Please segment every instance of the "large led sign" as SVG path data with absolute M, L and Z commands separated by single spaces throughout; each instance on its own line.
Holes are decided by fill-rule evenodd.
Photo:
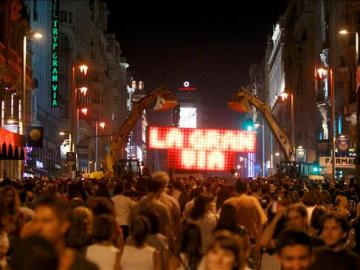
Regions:
M 168 150 L 168 159 L 169 167 L 173 168 L 191 170 L 206 170 L 223 171 L 233 169 L 235 152 L 255 152 L 256 139 L 256 135 L 254 131 L 227 130 L 221 129 L 202 129 L 186 128 L 164 127 L 149 127 L 149 149 L 164 149 Z

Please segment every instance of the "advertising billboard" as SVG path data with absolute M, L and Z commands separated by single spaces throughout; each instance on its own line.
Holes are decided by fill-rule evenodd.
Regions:
M 234 167 L 235 153 L 239 152 L 248 153 L 254 153 L 256 144 L 256 133 L 252 131 L 229 130 L 223 129 L 204 129 L 186 128 L 164 127 L 149 127 L 149 136 L 148 145 L 149 149 L 168 150 L 168 162 L 169 168 L 188 170 L 200 170 L 223 171 L 228 171 Z

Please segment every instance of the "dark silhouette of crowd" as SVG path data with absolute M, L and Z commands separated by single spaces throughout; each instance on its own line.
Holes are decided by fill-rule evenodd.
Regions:
M 297 179 L 280 176 L 264 178 L 233 179 L 222 177 L 171 177 L 165 172 L 159 171 L 151 174 L 131 175 L 121 178 L 85 179 L 66 179 L 28 178 L 17 180 L 4 179 L 0 183 L 0 270 L 50 269 L 63 270 L 111 269 L 132 270 L 246 270 L 253 269 L 276 270 L 355 270 L 360 268 L 360 189 L 353 179 L 342 179 L 338 181 Z

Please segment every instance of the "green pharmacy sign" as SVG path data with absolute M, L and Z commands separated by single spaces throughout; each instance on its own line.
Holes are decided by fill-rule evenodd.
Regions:
M 59 30 L 59 1 L 61 0 L 52 0 L 52 24 L 51 28 L 52 30 L 51 34 L 52 38 L 51 47 L 51 107 L 58 107 L 58 99 L 59 79 L 59 69 L 58 60 L 59 62 L 58 53 Z

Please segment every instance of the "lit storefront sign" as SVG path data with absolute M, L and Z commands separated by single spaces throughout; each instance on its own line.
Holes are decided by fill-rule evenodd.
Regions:
M 58 92 L 59 80 L 58 76 L 59 72 L 58 57 L 58 52 L 59 30 L 59 0 L 52 0 L 52 31 L 51 60 L 51 107 L 58 107 Z
M 233 168 L 235 159 L 235 153 L 240 152 L 251 153 L 255 152 L 256 140 L 256 133 L 253 131 L 247 131 L 216 129 L 202 129 L 186 128 L 164 127 L 149 127 L 149 149 L 163 149 L 168 150 L 168 157 L 169 167 L 188 170 L 202 170 L 225 171 Z
M 335 167 L 340 169 L 355 169 L 355 158 L 353 157 L 336 157 L 335 160 Z M 332 158 L 330 157 L 321 157 L 320 156 L 319 161 L 320 166 L 323 166 L 331 168 L 332 164 Z
M 25 158 L 24 139 L 24 137 L 15 133 L 9 131 L 3 128 L 0 128 L 0 147 L 1 153 L 0 160 L 8 160 L 6 159 L 15 160 L 24 160 Z

